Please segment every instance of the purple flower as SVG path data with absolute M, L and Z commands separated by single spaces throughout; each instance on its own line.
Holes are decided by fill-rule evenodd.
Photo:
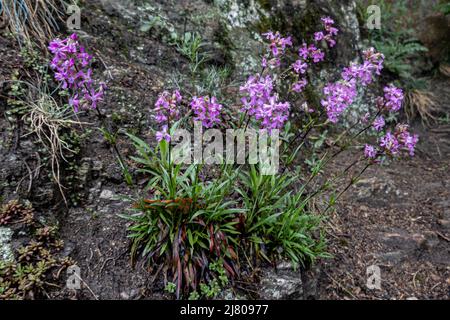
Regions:
M 305 62 L 309 60 L 310 59 L 312 59 L 314 63 L 317 63 L 323 61 L 325 57 L 325 53 L 321 50 L 317 48 L 314 44 L 309 45 L 309 46 L 305 43 L 303 43 L 299 50 L 299 55 L 301 59 Z
M 409 126 L 405 124 L 398 124 L 395 128 L 394 133 L 388 132 L 380 140 L 380 145 L 384 150 L 387 155 L 394 156 L 398 154 L 403 150 L 407 151 L 411 157 L 415 155 L 415 148 L 419 140 L 418 135 L 409 133 Z
M 321 19 L 323 23 L 325 28 L 325 32 L 316 32 L 315 35 L 315 41 L 318 42 L 325 40 L 328 44 L 330 47 L 334 47 L 336 44 L 336 40 L 333 38 L 338 35 L 339 30 L 333 26 L 334 24 L 334 20 L 329 17 L 324 17 Z
M 333 27 L 329 27 L 327 31 L 328 31 L 330 35 L 334 36 L 338 35 L 339 31 L 339 29 Z
M 69 98 L 69 105 L 73 108 L 75 112 L 78 112 L 80 104 L 80 99 L 79 99 L 77 94 L 75 94 L 75 95 Z
M 176 120 L 179 118 L 180 114 L 178 103 L 179 105 L 182 101 L 182 97 L 179 91 L 176 90 L 171 93 L 167 91 L 162 92 L 159 96 L 155 104 L 155 110 L 154 108 L 156 122 L 163 125 L 161 131 L 156 132 L 156 138 L 158 142 L 165 140 L 168 142 L 172 141 L 170 135 L 168 132 L 168 126 L 172 120 Z
M 297 74 L 304 74 L 306 71 L 308 67 L 308 65 L 304 62 L 301 60 L 297 60 L 292 66 L 294 70 Z
M 400 89 L 392 85 L 389 86 L 384 88 L 385 107 L 389 110 L 395 112 L 400 110 L 402 106 L 402 103 L 404 98 L 403 91 Z
M 190 105 L 193 111 L 195 116 L 194 121 L 201 121 L 203 126 L 206 128 L 210 128 L 214 126 L 214 124 L 220 123 L 220 113 L 222 109 L 222 105 L 217 102 L 216 97 L 194 97 L 191 102 Z
M 365 146 L 364 153 L 365 157 L 371 159 L 375 159 L 377 154 L 377 152 L 374 146 L 366 144 Z
M 91 92 L 87 93 L 85 93 L 84 98 L 85 96 L 85 101 L 90 104 L 91 108 L 94 109 L 96 108 L 98 103 L 102 101 L 103 101 L 103 91 L 102 87 L 97 91 L 91 90 Z
M 306 79 L 300 79 L 300 80 L 293 84 L 292 90 L 295 92 L 299 93 L 302 92 L 307 85 L 308 83 Z
M 310 45 L 308 48 L 310 58 L 314 60 L 313 61 L 314 63 L 318 63 L 324 60 L 325 56 L 325 54 L 324 52 L 313 45 Z
M 307 60 L 309 57 L 309 52 L 308 45 L 305 43 L 303 43 L 299 50 L 299 55 L 303 60 Z
M 330 26 L 334 24 L 334 20 L 332 18 L 328 17 L 322 17 L 321 20 L 325 25 L 326 26 Z
M 267 68 L 268 64 L 267 63 L 267 59 L 264 57 L 263 57 L 261 65 L 263 68 Z
M 318 42 L 323 40 L 325 36 L 323 32 L 316 32 L 314 35 L 315 41 Z
M 313 51 L 312 56 L 314 63 L 318 63 L 323 61 L 325 57 L 325 53 L 320 50 L 318 50 L 314 52 Z
M 336 41 L 333 39 L 329 39 L 327 40 L 330 47 L 334 47 L 336 45 Z
M 390 154 L 394 155 L 398 153 L 400 146 L 398 141 L 394 135 L 393 135 L 389 132 L 387 132 L 385 136 L 380 139 L 380 146 L 389 154 Z
M 363 52 L 364 61 L 368 61 L 374 67 L 376 75 L 380 75 L 383 68 L 384 58 L 385 58 L 383 54 L 381 53 L 375 52 L 377 51 L 373 48 L 369 48 L 368 50 L 364 51 Z
M 163 126 L 161 131 L 158 131 L 156 134 L 156 139 L 159 143 L 160 142 L 163 140 L 170 142 L 171 141 L 171 137 L 169 133 L 168 132 L 168 128 L 167 126 Z
M 362 64 L 353 63 L 347 68 L 345 68 L 342 74 L 342 78 L 348 81 L 354 79 L 361 82 L 361 84 L 365 86 L 373 82 L 373 75 L 380 75 L 381 71 L 383 67 L 384 56 L 380 53 L 376 53 L 375 49 L 371 48 L 363 52 L 364 60 Z
M 418 135 L 412 135 L 409 131 L 409 126 L 405 124 L 400 124 L 396 126 L 395 130 L 395 134 L 400 144 L 401 148 L 407 149 L 410 155 L 410 156 L 414 156 L 415 152 L 415 147 L 419 140 L 419 139 Z
M 385 120 L 383 116 L 379 116 L 374 120 L 373 125 L 373 126 L 376 131 L 380 131 L 384 128 L 385 124 Z
M 416 134 L 414 135 L 409 135 L 406 137 L 405 138 L 404 143 L 403 141 L 405 147 L 408 149 L 410 156 L 414 156 L 415 154 L 415 148 L 419 140 L 419 136 Z

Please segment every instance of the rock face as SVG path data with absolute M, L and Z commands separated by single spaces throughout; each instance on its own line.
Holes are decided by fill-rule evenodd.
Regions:
M 443 62 L 449 59 L 450 49 L 450 16 L 446 16 L 442 14 L 433 14 L 424 19 L 424 20 L 420 27 L 421 32 L 420 33 L 419 38 L 425 45 L 429 50 L 428 54 L 434 62 Z
M 303 299 L 303 284 L 300 270 L 295 271 L 289 263 L 280 263 L 276 270 L 272 269 L 267 270 L 263 273 L 260 290 L 260 298 L 266 300 L 276 300 L 299 299 Z
M 268 0 L 258 2 L 265 3 L 264 8 L 267 13 L 262 20 L 274 30 L 276 29 L 281 32 L 290 33 L 300 42 L 309 35 L 321 28 L 320 18 L 324 16 L 329 16 L 334 19 L 340 31 L 337 47 L 333 50 L 332 57 L 335 66 L 342 65 L 347 65 L 349 62 L 357 57 L 357 50 L 361 48 L 361 43 L 359 25 L 356 13 L 356 2 L 353 0 L 335 1 L 321 0 L 290 0 L 272 1 Z
M 183 35 L 185 31 L 199 33 L 206 44 L 206 48 L 212 55 L 211 63 L 218 65 L 226 65 L 237 71 L 234 76 L 244 78 L 249 74 L 260 70 L 260 56 L 263 50 L 261 34 L 269 30 L 278 31 L 285 35 L 289 34 L 295 38 L 297 44 L 310 40 L 314 32 L 322 28 L 320 17 L 325 16 L 331 16 L 341 31 L 338 40 L 337 47 L 329 52 L 330 63 L 321 67 L 325 72 L 320 75 L 327 78 L 338 72 L 341 67 L 358 57 L 357 50 L 361 48 L 359 27 L 357 17 L 355 0 L 334 1 L 318 0 L 206 0 L 151 2 L 139 0 L 128 0 L 126 1 L 99 1 L 113 23 L 113 19 L 121 19 L 127 21 L 128 26 L 150 34 L 159 33 L 169 43 Z M 136 60 L 140 61 L 145 64 L 153 64 L 152 57 L 143 55 L 137 50 L 130 48 L 130 53 L 134 52 Z
M 259 50 L 247 51 L 241 48 L 251 48 L 260 37 L 260 33 L 270 30 L 279 31 L 283 34 L 290 34 L 300 43 L 310 38 L 313 33 L 321 28 L 320 17 L 325 16 L 331 16 L 336 22 L 340 30 L 337 47 L 330 53 L 333 64 L 328 66 L 327 74 L 331 72 L 335 73 L 337 67 L 346 65 L 351 61 L 358 57 L 357 50 L 361 49 L 361 43 L 359 25 L 356 13 L 356 2 L 352 0 L 337 1 L 315 0 L 281 0 L 277 1 L 269 0 L 219 0 L 215 2 L 220 8 L 223 15 L 228 23 L 227 27 L 235 45 L 240 50 L 240 55 L 245 54 L 247 58 L 247 62 L 256 58 Z M 243 60 L 239 54 L 235 55 L 237 65 L 242 65 Z M 259 61 L 253 61 L 253 65 L 259 65 Z

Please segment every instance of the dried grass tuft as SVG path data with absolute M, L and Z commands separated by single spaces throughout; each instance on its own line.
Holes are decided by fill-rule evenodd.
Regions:
M 415 119 L 418 115 L 424 123 L 429 124 L 432 122 L 437 120 L 436 114 L 440 110 L 436 101 L 436 97 L 432 92 L 421 90 L 414 89 L 407 92 L 405 98 L 405 112 L 407 116 L 409 121 Z
M 441 74 L 445 76 L 450 78 L 450 65 L 446 64 L 440 64 L 439 70 Z
M 24 98 L 24 102 L 27 108 L 27 114 L 24 115 L 24 119 L 29 122 L 30 128 L 29 134 L 35 134 L 39 141 L 45 148 L 48 152 L 50 159 L 53 177 L 58 187 L 65 202 L 67 203 L 64 190 L 65 189 L 61 181 L 61 162 L 67 162 L 65 154 L 74 153 L 70 148 L 69 144 L 60 136 L 64 130 L 73 130 L 75 126 L 89 125 L 88 123 L 84 123 L 75 118 L 72 108 L 67 105 L 62 105 L 61 102 L 55 100 L 50 93 L 44 81 L 38 80 L 36 86 L 23 81 L 29 88 L 27 97 Z
M 55 37 L 55 33 L 59 30 L 59 25 L 63 20 L 63 11 L 66 6 L 66 2 L 62 0 L 0 0 L 0 14 L 1 24 L 6 26 L 17 38 L 20 44 L 22 45 L 31 41 L 37 42 L 41 48 L 45 48 L 49 40 Z

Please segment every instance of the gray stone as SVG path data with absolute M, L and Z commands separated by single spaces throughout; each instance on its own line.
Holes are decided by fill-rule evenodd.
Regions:
M 93 163 L 92 167 L 92 171 L 96 171 L 94 172 L 101 171 L 103 168 L 103 162 L 99 160 L 94 160 Z
M 12 261 L 14 258 L 11 244 L 12 240 L 13 232 L 10 228 L 0 227 L 0 261 Z
M 434 13 L 427 17 L 421 22 L 420 28 L 419 38 L 425 45 L 429 50 L 428 54 L 432 59 L 435 62 L 445 61 L 448 57 L 450 44 L 450 40 L 448 35 L 450 34 L 450 16 L 447 16 L 442 13 Z
M 115 195 L 114 194 L 111 190 L 104 189 L 104 191 L 103 189 L 100 195 L 100 199 L 105 200 L 114 200 Z
M 300 270 L 294 270 L 289 263 L 282 263 L 277 270 L 271 269 L 267 270 L 263 273 L 260 290 L 260 298 L 266 300 L 276 300 L 297 299 L 301 299 L 303 296 L 303 284 Z
M 248 297 L 245 296 L 240 294 L 237 294 L 234 290 L 230 289 L 225 289 L 219 294 L 217 298 L 221 300 L 226 300 L 230 301 L 235 300 L 248 300 Z
M 124 291 L 120 293 L 120 298 L 123 300 L 132 300 L 137 298 L 139 294 L 139 290 L 135 289 L 133 289 L 128 292 L 126 292 Z
M 384 179 L 382 179 L 375 177 L 371 177 L 373 178 L 362 179 L 357 182 L 354 187 L 357 189 L 357 196 L 360 200 L 369 198 L 373 199 L 376 195 L 381 196 L 393 194 L 398 195 L 398 192 L 396 192 L 396 187 L 393 181 Z

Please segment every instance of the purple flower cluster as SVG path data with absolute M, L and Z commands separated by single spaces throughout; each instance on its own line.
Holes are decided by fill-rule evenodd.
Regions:
M 322 102 L 322 105 L 326 110 L 329 120 L 334 123 L 338 122 L 339 117 L 354 101 L 357 95 L 357 88 L 358 84 L 365 86 L 372 83 L 374 74 L 379 75 L 383 66 L 384 56 L 380 53 L 378 53 L 372 48 L 364 52 L 364 60 L 362 64 L 353 63 L 350 67 L 345 68 L 342 73 L 342 79 L 335 83 L 328 84 L 324 89 L 325 98 Z
M 297 75 L 299 76 L 293 84 L 292 87 L 292 91 L 299 93 L 302 92 L 308 83 L 307 79 L 304 77 L 309 67 L 308 63 L 312 62 L 314 63 L 318 63 L 324 60 L 325 56 L 325 53 L 314 45 L 313 44 L 308 46 L 305 42 L 299 50 L 299 58 L 292 66 L 292 68 Z
M 398 141 L 394 135 L 390 132 L 387 132 L 384 136 L 380 138 L 380 147 L 382 147 L 387 154 L 395 155 L 398 153 L 400 146 Z
M 332 83 L 328 84 L 324 89 L 324 94 L 326 99 L 321 102 L 322 106 L 326 108 L 327 115 L 329 120 L 333 123 L 337 123 L 340 115 L 344 112 L 346 108 L 352 104 L 357 95 L 356 86 L 354 82 L 340 81 L 341 82 Z
M 364 152 L 365 156 L 370 159 L 375 159 L 379 155 L 385 154 L 390 156 L 394 156 L 399 154 L 401 150 L 407 151 L 411 157 L 415 155 L 415 148 L 419 140 L 418 134 L 411 134 L 409 131 L 409 126 L 404 124 L 398 124 L 393 133 L 390 131 L 386 132 L 386 134 L 379 139 L 379 150 L 375 147 L 370 145 L 366 145 Z
M 373 125 L 374 129 L 377 131 L 381 131 L 385 126 L 385 120 L 383 116 L 379 116 L 374 120 Z
M 249 116 L 253 116 L 257 121 L 259 121 L 262 128 L 270 130 L 282 128 L 289 117 L 290 111 L 290 104 L 287 102 L 280 102 L 277 94 L 273 92 L 274 87 L 272 79 L 270 76 L 263 77 L 258 75 L 250 77 L 245 85 L 240 88 L 241 92 L 246 93 L 246 97 L 242 98 L 242 102 L 244 105 L 243 111 L 247 113 Z
M 73 34 L 67 38 L 62 40 L 58 39 L 51 41 L 48 48 L 54 56 L 49 66 L 55 71 L 55 79 L 60 82 L 62 88 L 71 90 L 71 96 L 68 103 L 73 107 L 75 112 L 78 112 L 79 108 L 85 109 L 90 108 L 95 109 L 98 103 L 102 101 L 106 85 L 101 82 L 97 88 L 92 78 L 92 70 L 89 66 L 93 57 L 87 53 L 84 47 L 80 45 L 77 34 Z
M 314 38 L 316 42 L 320 42 L 320 41 L 324 40 L 328 43 L 330 47 L 334 47 L 336 44 L 336 40 L 333 38 L 338 35 L 339 31 L 338 29 L 334 27 L 334 20 L 329 17 L 324 17 L 320 20 L 323 22 L 325 28 L 325 32 L 321 31 L 314 34 Z
M 301 59 L 301 60 L 305 61 L 312 60 L 312 62 L 317 63 L 321 62 L 325 59 L 325 54 L 322 50 L 318 48 L 313 44 L 307 45 L 309 44 L 303 43 L 298 52 Z
M 216 97 L 194 97 L 191 102 L 190 105 L 193 111 L 195 116 L 194 121 L 201 121 L 203 126 L 206 128 L 212 128 L 216 123 L 220 123 L 220 113 L 222 109 L 222 105 L 218 103 Z
M 155 104 L 155 110 L 154 108 L 156 122 L 163 125 L 161 131 L 157 132 L 156 137 L 158 141 L 166 140 L 168 143 L 171 139 L 168 128 L 170 121 L 179 119 L 180 114 L 178 104 L 180 104 L 182 100 L 182 96 L 178 90 L 176 90 L 172 93 L 165 91 L 160 94 Z
M 419 140 L 419 138 L 417 134 L 411 134 L 409 131 L 409 126 L 405 124 L 400 124 L 396 126 L 395 133 L 394 133 L 399 143 L 400 147 L 408 151 L 410 155 L 410 156 L 414 156 L 415 152 L 415 147 Z
M 364 153 L 366 158 L 371 159 L 375 159 L 377 155 L 377 152 L 374 146 L 366 144 L 365 146 Z
M 393 112 L 396 112 L 400 110 L 402 106 L 402 103 L 404 98 L 403 91 L 399 88 L 394 87 L 396 86 L 391 85 L 389 86 L 384 88 L 384 96 L 385 102 L 384 104 L 387 109 Z
M 372 83 L 374 79 L 374 75 L 380 75 L 383 68 L 384 56 L 380 53 L 374 52 L 376 51 L 372 48 L 364 52 L 364 60 L 362 64 L 358 64 L 354 63 L 349 67 L 345 68 L 342 74 L 342 78 L 347 81 L 360 81 L 362 85 L 366 86 Z
M 262 35 L 266 37 L 266 39 L 270 41 L 270 50 L 272 53 L 273 57 L 277 58 L 285 52 L 286 48 L 292 46 L 292 40 L 290 36 L 286 38 L 282 37 L 279 32 L 274 33 L 270 31 Z
M 303 43 L 298 52 L 299 58 L 292 66 L 292 68 L 297 75 L 305 75 L 308 68 L 308 64 L 312 62 L 316 64 L 325 60 L 325 53 L 314 44 L 309 44 Z M 325 31 L 316 32 L 314 36 L 315 43 L 325 40 L 331 47 L 335 46 L 336 42 L 334 38 L 338 34 L 339 30 L 333 26 L 334 22 L 331 18 L 327 17 L 323 17 L 322 21 L 325 27 Z M 308 83 L 305 77 L 298 77 L 296 81 L 293 83 L 292 90 L 298 93 L 302 92 Z

